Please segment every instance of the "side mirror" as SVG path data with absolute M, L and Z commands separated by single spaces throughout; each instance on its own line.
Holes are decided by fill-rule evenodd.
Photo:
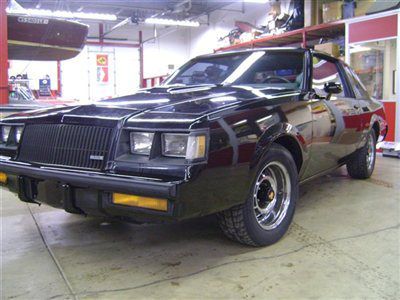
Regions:
M 342 85 L 338 83 L 332 82 L 327 82 L 329 83 L 325 83 L 324 87 L 324 91 L 328 94 L 328 100 L 332 94 L 337 94 L 341 93 L 343 89 L 342 90 Z

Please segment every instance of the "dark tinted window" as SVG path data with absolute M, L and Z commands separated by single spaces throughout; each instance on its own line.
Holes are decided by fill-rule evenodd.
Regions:
M 355 74 L 353 70 L 346 65 L 344 65 L 344 68 L 345 70 L 351 86 L 357 99 L 369 99 L 369 97 L 368 93 L 356 74 Z
M 264 51 L 257 51 L 255 52 L 205 57 L 196 59 L 188 63 L 174 74 L 165 83 L 166 85 L 177 84 L 232 84 L 249 85 L 253 87 L 266 87 L 295 90 L 300 89 L 303 81 L 303 58 L 304 54 L 302 52 Z
M 325 83 L 332 82 L 339 83 L 343 86 L 343 91 L 339 94 L 334 96 L 340 97 L 344 97 L 344 85 L 339 73 L 339 71 L 336 64 L 332 62 L 316 57 L 313 57 L 313 80 L 312 87 L 316 92 L 319 95 L 323 96 L 327 96 L 327 94 L 324 90 Z
M 187 85 L 196 84 L 219 84 L 223 82 L 250 54 L 248 53 L 243 54 L 196 59 L 187 64 L 172 77 L 167 84 L 183 84 Z
M 301 88 L 303 79 L 303 53 L 297 52 L 268 52 L 262 56 L 253 64 L 251 64 L 246 72 L 245 72 L 233 82 L 237 84 L 249 85 L 257 87 L 269 87 L 296 90 Z

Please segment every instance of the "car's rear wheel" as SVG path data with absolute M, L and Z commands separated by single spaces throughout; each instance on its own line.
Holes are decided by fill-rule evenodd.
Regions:
M 258 246 L 263 246 L 272 244 L 278 241 L 286 232 L 292 220 L 298 195 L 298 178 L 296 165 L 290 153 L 283 147 L 277 144 L 273 144 L 270 149 L 259 170 L 251 188 L 250 196 L 244 204 L 236 206 L 228 210 L 221 212 L 218 216 L 221 229 L 230 239 L 249 245 Z
M 369 178 L 372 174 L 374 169 L 376 157 L 376 137 L 374 132 L 370 131 L 367 136 L 367 140 L 365 145 L 355 153 L 353 155 L 347 164 L 347 169 L 348 173 L 352 178 L 361 179 L 365 179 Z

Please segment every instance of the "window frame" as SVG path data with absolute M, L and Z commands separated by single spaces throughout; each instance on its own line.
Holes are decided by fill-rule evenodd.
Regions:
M 314 62 L 313 58 L 315 57 L 321 60 L 325 60 L 326 61 L 334 64 L 335 65 L 339 75 L 341 82 L 342 80 L 342 85 L 344 94 L 343 98 L 352 98 L 356 99 L 354 92 L 350 86 L 348 77 L 344 69 L 341 61 L 336 58 L 321 53 L 313 52 L 311 58 L 311 74 L 310 91 L 319 94 L 312 88 L 314 79 L 313 75 L 314 67 Z M 325 96 L 321 96 L 324 97 L 325 99 Z
M 237 51 L 240 53 L 251 55 L 251 53 L 258 51 L 263 51 L 264 55 L 271 52 L 282 53 L 288 52 L 291 53 L 300 53 L 302 56 L 303 70 L 302 81 L 300 86 L 294 91 L 297 92 L 304 93 L 308 91 L 311 86 L 309 83 L 308 79 L 310 75 L 310 72 L 308 67 L 310 59 L 310 52 L 305 49 L 299 48 L 301 49 L 266 49 L 262 48 L 260 49 L 253 49 L 249 51 Z M 216 56 L 222 57 L 227 56 L 231 56 L 237 53 L 233 52 L 227 52 L 225 53 L 212 54 L 206 55 L 202 55 L 194 58 L 190 60 L 177 69 L 163 81 L 162 86 L 166 86 L 170 85 L 172 80 L 176 77 L 175 75 L 192 63 L 197 60 L 201 60 L 202 58 L 206 58 Z
M 343 62 L 341 64 L 345 73 L 346 77 L 348 78 L 349 84 L 353 92 L 354 96 L 355 99 L 360 100 L 367 100 L 371 99 L 371 97 L 361 81 L 358 77 L 357 75 L 351 67 Z M 357 85 L 359 85 L 363 90 L 363 94 L 367 95 L 365 96 L 367 97 L 357 97 L 357 94 L 355 90 Z M 351 79 L 350 81 L 349 77 L 352 76 L 355 83 L 355 85 L 354 87 L 351 83 Z M 348 76 L 346 69 L 348 69 L 348 72 L 351 74 L 349 75 Z

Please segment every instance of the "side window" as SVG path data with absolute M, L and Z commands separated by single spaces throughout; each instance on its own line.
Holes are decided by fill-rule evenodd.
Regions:
M 351 68 L 346 65 L 344 65 L 344 68 L 348 78 L 353 90 L 355 95 L 357 99 L 368 99 L 370 98 L 365 88 L 357 76 Z
M 332 82 L 338 83 L 342 85 L 343 91 L 339 94 L 334 96 L 341 97 L 345 97 L 344 90 L 344 84 L 340 76 L 339 71 L 336 64 L 323 59 L 317 57 L 313 57 L 313 80 L 312 87 L 318 95 L 323 96 L 327 96 L 327 94 L 324 90 L 325 83 Z

